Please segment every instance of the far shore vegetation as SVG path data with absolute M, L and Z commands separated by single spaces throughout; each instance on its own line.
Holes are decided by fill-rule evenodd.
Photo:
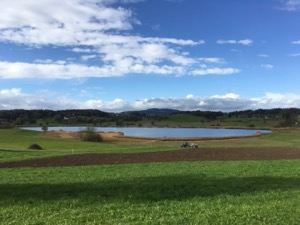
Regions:
M 152 109 L 140 111 L 134 111 L 118 113 L 110 113 L 97 110 L 62 110 L 58 111 L 46 110 L 0 110 L 0 128 L 19 126 L 40 126 L 46 132 L 48 126 L 70 126 L 74 125 L 89 126 L 111 126 L 158 127 L 216 127 L 249 128 L 269 128 L 292 127 L 300 127 L 300 109 L 293 108 L 285 109 L 278 108 L 276 109 L 265 109 L 238 111 L 228 113 L 211 111 L 182 111 L 167 109 Z

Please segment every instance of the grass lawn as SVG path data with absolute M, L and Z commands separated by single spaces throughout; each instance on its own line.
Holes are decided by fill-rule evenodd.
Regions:
M 258 224 L 300 224 L 300 160 L 280 160 L 276 161 L 194 162 L 158 163 L 64 167 L 0 169 L 0 224 L 124 224 Z M 0 160 L 5 161 L 37 157 L 77 153 L 94 152 L 129 152 L 166 150 L 178 148 L 180 142 L 122 143 L 88 143 L 74 140 L 50 139 L 43 137 L 42 133 L 13 129 L 11 130 L 0 130 Z M 261 147 L 291 147 L 300 146 L 299 139 L 299 130 L 277 130 L 270 134 L 252 138 L 211 141 L 198 141 L 200 147 Z M 38 143 L 47 150 L 41 151 L 30 151 L 25 149 L 32 143 Z
M 0 224 L 248 224 L 300 224 L 300 166 L 300 160 L 281 160 L 277 161 L 210 162 L 200 162 L 162 163 L 73 167 L 6 169 L 0 169 L 0 191 L 1 195 L 0 204 Z

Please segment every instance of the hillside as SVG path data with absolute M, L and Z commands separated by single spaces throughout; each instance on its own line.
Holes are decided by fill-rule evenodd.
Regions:
M 128 114 L 129 114 L 133 113 L 131 114 L 142 114 L 151 116 L 155 116 L 168 115 L 180 113 L 182 111 L 171 109 L 165 108 L 161 109 L 157 108 L 152 108 L 150 109 L 143 110 L 137 111 L 132 111 L 122 112 Z
M 153 108 L 151 109 L 136 111 L 130 111 L 118 113 L 110 113 L 92 109 L 80 110 L 75 109 L 69 110 L 60 110 L 56 111 L 50 110 L 0 110 L 0 128 L 16 126 L 26 126 L 31 125 L 38 126 L 45 125 L 49 126 L 66 125 L 81 125 L 110 126 L 137 126 L 178 127 L 238 127 L 261 128 L 284 127 L 299 127 L 300 123 L 300 109 L 295 108 L 285 109 L 278 108 L 274 109 L 265 109 L 238 111 L 226 113 L 225 112 L 203 111 L 182 111 L 164 108 L 163 109 Z

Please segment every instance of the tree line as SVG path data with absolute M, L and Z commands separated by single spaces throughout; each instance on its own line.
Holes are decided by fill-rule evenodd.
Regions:
M 254 118 L 277 119 L 281 121 L 281 126 L 291 126 L 297 123 L 300 113 L 300 109 L 296 108 L 290 108 L 286 109 L 278 108 L 273 109 L 265 109 L 249 110 L 229 112 L 201 111 L 200 110 L 194 111 L 182 111 L 161 109 L 152 109 L 140 111 L 136 111 L 117 113 L 112 113 L 91 109 L 87 109 L 79 110 L 81 109 L 58 110 L 57 111 L 51 110 L 26 110 L 22 109 L 8 110 L 0 110 L 0 126 L 23 125 L 59 124 L 84 124 L 101 125 L 105 123 L 114 123 L 118 126 L 122 126 L 132 122 L 142 121 L 148 119 L 154 121 L 163 120 L 167 120 L 170 116 L 178 114 L 189 114 L 195 116 L 202 117 L 208 120 L 213 121 L 222 118 Z

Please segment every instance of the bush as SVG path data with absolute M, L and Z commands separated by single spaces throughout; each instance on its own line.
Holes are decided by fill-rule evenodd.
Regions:
M 295 118 L 288 118 L 290 119 L 280 121 L 277 125 L 277 127 L 290 127 L 297 126 L 297 119 Z
M 49 131 L 48 130 L 48 126 L 44 124 L 43 126 L 42 124 L 42 130 L 45 132 Z
M 102 136 L 98 133 L 96 131 L 94 127 L 87 127 L 85 130 L 81 131 L 80 137 L 82 141 L 97 142 L 102 142 L 103 140 Z
M 43 150 L 43 149 L 40 145 L 36 144 L 31 144 L 28 148 L 28 149 L 33 150 Z

